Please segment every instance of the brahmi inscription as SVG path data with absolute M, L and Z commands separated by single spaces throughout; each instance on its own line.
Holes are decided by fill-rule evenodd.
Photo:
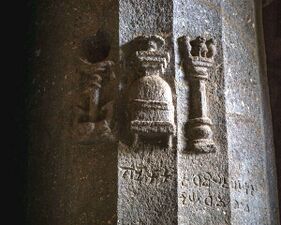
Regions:
M 143 164 L 135 162 L 128 166 L 122 166 L 121 164 L 120 168 L 122 172 L 122 178 L 125 180 L 130 180 L 138 182 L 143 184 L 150 185 L 155 185 L 167 182 L 169 182 L 172 175 L 170 172 L 171 169 L 161 163 L 160 169 L 158 168 L 152 168 L 148 165 Z
M 231 188 L 236 191 L 245 192 L 245 194 L 254 196 L 254 194 L 257 189 L 256 185 L 248 181 L 236 180 L 230 180 L 222 174 L 218 174 L 211 172 L 203 172 L 198 174 L 194 174 L 188 177 L 184 175 L 183 180 L 182 178 L 181 185 L 185 187 L 195 188 L 193 187 L 203 188 L 201 187 L 209 188 L 214 186 L 218 188 L 223 188 L 227 189 Z
M 203 207 L 209 207 L 226 208 L 230 205 L 232 205 L 233 209 L 240 210 L 246 212 L 250 212 L 250 205 L 251 198 L 255 197 L 258 192 L 258 188 L 256 184 L 250 181 L 244 181 L 237 179 L 229 179 L 222 174 L 206 171 L 208 172 L 202 172 L 197 174 L 193 174 L 189 176 L 184 175 L 180 183 L 182 190 L 179 196 L 179 200 L 182 205 L 187 207 L 192 205 L 194 206 L 199 205 Z M 230 199 L 224 197 L 225 189 L 231 189 L 232 192 L 237 192 L 243 198 L 237 199 Z
M 195 206 L 199 205 L 203 207 L 213 207 L 218 209 L 219 208 L 226 209 L 230 205 L 234 205 L 232 209 L 239 210 L 246 212 L 250 212 L 250 205 L 248 201 L 243 201 L 235 200 L 234 199 L 232 204 L 230 200 L 227 200 L 219 194 L 210 193 L 206 194 L 199 191 L 193 191 L 191 192 L 182 192 L 180 196 L 181 203 L 182 205 L 187 207 L 191 205 Z
M 118 156 L 118 216 L 119 220 L 117 224 L 171 224 L 176 224 L 177 218 L 177 191 L 177 178 L 175 150 L 168 147 L 164 148 L 147 142 L 140 142 L 137 147 L 119 143 Z M 157 215 L 163 215 L 160 217 Z

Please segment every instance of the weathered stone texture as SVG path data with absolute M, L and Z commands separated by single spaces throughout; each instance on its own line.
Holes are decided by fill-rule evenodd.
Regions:
M 118 149 L 118 169 L 119 173 L 118 192 L 118 224 L 176 224 L 177 220 L 177 200 L 176 193 L 177 187 L 176 164 L 176 149 L 169 147 L 162 147 L 149 142 L 139 142 L 136 146 L 124 145 L 121 142 Z M 139 85 L 147 85 L 142 95 L 146 100 L 149 95 L 149 101 L 162 99 L 172 106 L 167 108 L 167 112 L 153 114 L 143 111 L 139 115 L 143 114 L 145 120 L 158 121 L 168 119 L 173 127 L 174 113 L 171 112 L 175 96 L 170 96 L 171 99 L 164 98 L 164 93 L 169 91 L 168 89 L 174 90 L 173 81 L 174 75 L 172 71 L 174 67 L 172 41 L 173 7 L 173 2 L 166 0 L 154 1 L 150 0 L 140 1 L 126 1 L 120 1 L 120 8 L 119 13 L 120 19 L 119 36 L 121 52 L 121 59 L 122 65 L 120 75 L 123 90 L 121 90 L 121 106 L 127 96 L 126 89 L 130 88 L 137 91 L 141 91 L 133 81 L 136 77 L 135 64 L 129 65 L 132 60 L 135 53 L 133 46 L 134 40 L 140 36 L 151 35 L 160 35 L 165 41 L 165 45 L 163 51 L 170 56 L 165 73 L 160 73 L 162 81 L 156 85 L 155 75 L 149 76 Z M 130 136 L 130 132 L 123 136 L 124 141 L 128 140 Z M 126 101 L 120 111 L 122 115 L 126 109 Z M 126 121 L 122 120 L 120 124 L 123 131 Z M 162 88 L 164 92 L 161 95 L 161 89 L 155 90 L 153 88 Z M 138 47 L 144 48 L 141 44 L 135 49 L 139 51 Z M 148 135 L 153 135 L 153 132 L 148 131 Z M 171 113 L 171 116 L 165 116 L 166 113 Z M 120 118 L 129 118 L 121 116 Z M 160 124 L 155 126 L 159 128 Z M 160 94 L 157 98 L 157 93 Z
M 92 224 L 195 225 L 228 225 L 279 224 L 278 220 L 275 176 L 271 126 L 261 32 L 261 2 L 252 0 L 232 1 L 208 0 L 169 0 L 71 1 L 63 0 L 59 2 L 47 1 L 39 4 L 38 15 L 35 22 L 37 30 L 33 60 L 33 94 L 30 100 L 30 127 L 32 139 L 29 155 L 29 224 L 44 225 L 50 224 L 85 225 Z M 182 47 L 179 40 L 186 38 L 186 47 Z M 182 52 L 189 56 L 184 58 Z
M 116 224 L 117 184 L 117 172 L 116 168 L 117 152 L 111 141 L 101 141 L 96 145 L 82 145 L 70 135 L 74 130 L 71 123 L 74 119 L 74 108 L 79 104 L 80 84 L 81 73 L 91 70 L 90 66 L 83 62 L 84 56 L 82 49 L 83 41 L 94 35 L 100 27 L 105 26 L 102 21 L 109 13 L 113 15 L 116 10 L 112 10 L 110 2 L 96 1 L 36 1 L 36 16 L 34 20 L 36 35 L 34 46 L 34 52 L 32 56 L 33 68 L 32 95 L 29 100 L 31 140 L 29 155 L 29 162 L 28 209 L 28 224 L 45 225 L 66 224 L 70 225 L 103 224 Z M 114 22 L 109 20 L 105 23 Z

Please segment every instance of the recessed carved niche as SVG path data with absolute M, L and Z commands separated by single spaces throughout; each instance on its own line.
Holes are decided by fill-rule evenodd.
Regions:
M 79 85 L 76 103 L 74 107 L 74 117 L 72 133 L 72 139 L 82 144 L 89 144 L 93 143 L 97 140 L 101 140 L 102 137 L 113 138 L 112 131 L 112 122 L 115 97 L 116 83 L 117 85 L 116 78 L 114 71 L 114 62 L 106 59 L 109 53 L 105 53 L 104 46 L 95 46 L 102 42 L 101 37 L 103 37 L 101 32 L 97 32 L 95 36 L 85 39 L 82 43 L 83 57 L 80 58 L 79 79 Z M 109 51 L 107 44 L 106 46 L 106 51 Z
M 189 120 L 187 124 L 187 128 L 188 150 L 197 153 L 204 153 L 213 152 L 216 150 L 216 146 L 213 140 L 212 121 L 209 115 L 209 105 L 206 90 L 206 85 L 208 85 L 209 79 L 209 70 L 213 67 L 216 51 L 215 40 L 211 38 L 207 40 L 205 37 L 200 37 L 200 36 L 193 40 L 186 36 L 182 36 L 178 41 L 181 55 L 183 62 L 183 69 L 189 81 L 190 91 L 190 103 Z
M 140 140 L 147 142 L 154 142 L 162 143 L 170 147 L 172 146 L 172 140 L 176 130 L 174 120 L 174 110 L 172 90 L 167 82 L 162 78 L 170 60 L 169 54 L 164 50 L 165 44 L 165 40 L 158 36 L 141 37 L 144 41 L 145 48 L 141 46 L 142 50 L 136 51 L 134 65 L 136 69 L 135 80 L 130 83 L 128 90 L 128 100 L 129 128 L 133 138 L 133 146 L 137 146 Z

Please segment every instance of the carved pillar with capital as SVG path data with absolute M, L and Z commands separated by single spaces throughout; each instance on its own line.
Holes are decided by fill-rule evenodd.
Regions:
M 214 65 L 214 57 L 216 54 L 216 47 L 213 39 L 206 40 L 204 37 L 198 37 L 191 42 L 189 37 L 184 36 L 179 39 L 179 45 L 181 46 L 183 61 L 184 70 L 190 84 L 190 101 L 189 110 L 190 108 L 189 120 L 187 126 L 188 151 L 200 153 L 214 152 L 217 149 L 213 140 L 212 121 L 209 116 L 209 106 L 206 89 L 206 85 L 208 85 L 209 73 L 210 68 Z

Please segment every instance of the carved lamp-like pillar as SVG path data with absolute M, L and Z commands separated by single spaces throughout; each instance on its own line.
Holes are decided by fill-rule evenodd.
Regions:
M 209 69 L 213 66 L 214 62 L 213 58 L 216 54 L 216 50 L 215 45 L 213 39 L 206 41 L 206 39 L 202 37 L 198 37 L 194 40 L 190 41 L 189 37 L 182 37 L 180 40 L 180 44 L 184 44 L 185 54 L 185 71 L 188 77 L 190 85 L 190 109 L 189 120 L 187 128 L 188 130 L 187 132 L 189 140 L 188 144 L 191 151 L 203 153 L 213 152 L 217 149 L 213 140 L 212 122 L 209 117 L 208 102 L 206 90 L 206 85 L 208 81 L 209 77 Z

